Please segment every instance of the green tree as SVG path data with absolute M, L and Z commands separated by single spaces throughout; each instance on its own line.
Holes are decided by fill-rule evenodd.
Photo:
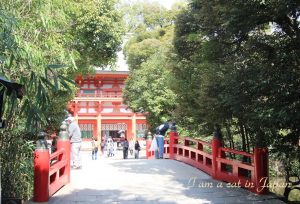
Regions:
M 132 69 L 139 69 L 142 63 L 147 61 L 149 58 L 150 57 L 159 50 L 161 44 L 159 40 L 155 39 L 146 39 L 138 43 L 131 45 L 127 52 L 127 62 L 131 70 Z
M 169 66 L 172 47 L 172 42 L 173 38 L 175 13 L 177 13 L 181 6 L 176 7 L 172 10 L 168 11 L 162 7 L 154 4 L 137 4 L 138 12 L 136 12 L 134 18 L 139 19 L 139 25 L 135 29 L 133 36 L 129 40 L 126 45 L 124 51 L 131 72 L 125 86 L 124 95 L 125 103 L 132 109 L 137 112 L 144 112 L 146 115 L 148 123 L 153 127 L 171 117 L 174 110 L 176 99 L 175 101 L 176 95 L 170 89 L 170 71 L 167 67 Z
M 140 69 L 134 70 L 130 75 L 126 83 L 126 87 L 124 91 L 123 95 L 125 102 L 133 111 L 145 113 L 147 118 L 147 121 L 151 127 L 155 127 L 158 124 L 165 121 L 166 119 L 170 117 L 175 105 L 175 96 L 173 92 L 169 89 L 169 82 L 168 77 L 170 74 L 166 68 L 167 62 L 167 58 L 165 54 L 161 51 L 154 54 L 147 61 L 141 65 Z
M 117 1 L 113 0 L 103 0 L 101 1 L 71 1 L 70 4 L 72 3 L 70 12 L 71 22 L 71 30 L 73 42 L 70 46 L 80 53 L 81 59 L 79 65 L 80 67 L 87 68 L 90 66 L 104 67 L 108 65 L 113 65 L 116 61 L 117 57 L 116 53 L 121 50 L 122 37 L 124 33 L 124 28 L 122 24 L 123 22 L 120 14 L 115 7 Z
M 173 25 L 175 21 L 176 17 L 179 12 L 185 5 L 184 3 L 178 3 L 173 6 L 172 9 L 168 10 L 164 7 L 158 2 L 152 2 L 152 3 L 144 1 L 134 1 L 122 0 L 118 6 L 120 10 L 121 10 L 123 14 L 127 32 L 134 32 L 141 26 L 145 26 L 149 29 L 155 29 L 158 27 L 162 28 L 168 26 Z
M 222 124 L 229 145 L 235 145 L 245 151 L 250 151 L 253 146 L 271 146 L 273 151 L 285 155 L 287 171 L 294 172 L 292 163 L 299 160 L 299 147 L 296 143 L 299 139 L 299 130 L 296 126 L 300 119 L 297 113 L 300 107 L 298 102 L 299 94 L 298 90 L 299 84 L 299 30 L 299 3 L 295 1 L 232 1 L 228 2 L 193 0 L 186 11 L 182 13 L 176 22 L 176 36 L 174 40 L 175 51 L 174 62 L 172 69 L 174 80 L 179 81 L 178 85 L 173 86 L 172 90 L 179 96 L 178 117 L 183 119 L 183 122 L 196 121 L 200 123 L 202 130 L 212 133 L 213 123 L 217 122 Z M 198 132 L 199 125 L 195 125 L 194 129 Z M 292 147 L 287 151 L 286 146 Z M 299 184 L 299 180 L 292 185 Z
M 61 1 L 57 0 L 49 1 L 41 1 L 3 0 L 0 5 L 0 76 L 23 85 L 24 95 L 21 101 L 16 99 L 17 93 L 8 91 L 0 84 L 1 96 L 4 92 L 4 117 L 7 121 L 7 129 L 1 129 L 0 154 L 2 170 L 1 174 L 3 197 L 15 197 L 28 198 L 32 196 L 33 180 L 32 152 L 34 147 L 31 140 L 36 140 L 37 133 L 41 131 L 56 132 L 65 115 L 66 103 L 73 98 L 76 90 L 73 80 L 75 74 L 80 73 L 87 74 L 92 66 L 102 66 L 112 64 L 115 60 L 115 53 L 119 48 L 121 41 L 122 29 L 120 25 L 121 17 L 114 7 L 115 1 L 77 1 L 71 0 Z

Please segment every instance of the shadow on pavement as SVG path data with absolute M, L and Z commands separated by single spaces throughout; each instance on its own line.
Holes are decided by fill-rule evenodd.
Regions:
M 164 192 L 170 196 L 175 192 L 181 194 L 184 203 L 184 198 L 189 198 L 192 203 L 245 203 L 267 203 L 271 204 L 282 203 L 274 194 L 265 195 L 263 196 L 254 194 L 249 191 L 234 185 L 212 179 L 209 175 L 189 165 L 178 161 L 165 159 L 163 160 L 150 160 L 143 159 L 139 160 L 118 160 L 109 164 L 121 170 L 135 174 L 148 174 L 154 178 L 157 174 L 161 175 L 168 176 L 170 184 L 165 184 L 167 188 Z M 173 203 L 179 203 L 181 202 L 175 201 Z M 170 189 L 174 189 L 173 193 Z

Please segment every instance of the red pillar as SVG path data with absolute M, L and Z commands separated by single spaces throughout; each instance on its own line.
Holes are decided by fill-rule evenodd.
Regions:
M 68 184 L 70 181 L 70 158 L 71 158 L 70 154 L 71 150 L 71 146 L 69 136 L 67 130 L 67 125 L 65 121 L 63 121 L 61 126 L 60 127 L 59 138 L 57 142 L 57 150 L 65 149 L 65 154 L 63 154 L 65 158 L 58 158 L 59 160 L 66 159 L 67 163 L 65 171 L 65 175 L 66 173 L 68 178 L 67 177 Z
M 255 188 L 256 186 L 255 192 L 259 194 L 267 194 L 269 191 L 268 184 L 269 186 L 269 178 L 268 171 L 269 173 L 268 164 L 268 149 L 266 148 L 254 148 L 254 180 Z
M 169 147 L 169 151 L 170 159 L 174 159 L 175 158 L 174 155 L 174 151 L 175 137 L 177 137 L 177 132 L 175 131 L 171 131 L 169 134 L 170 138 Z
M 40 148 L 42 149 L 36 149 L 34 153 L 34 194 L 33 201 L 36 202 L 48 202 L 49 198 L 49 186 L 50 178 L 49 180 L 50 162 L 50 156 L 49 151 L 48 149 L 44 149 Z
M 217 160 L 216 160 L 218 156 L 219 149 L 221 146 L 221 141 L 219 139 L 215 138 L 213 138 L 212 143 L 212 178 L 216 179 L 217 177 L 218 169 Z

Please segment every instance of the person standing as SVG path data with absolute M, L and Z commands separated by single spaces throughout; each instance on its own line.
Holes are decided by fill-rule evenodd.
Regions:
M 114 146 L 113 141 L 110 136 L 109 139 L 107 141 L 107 145 L 108 157 L 110 157 L 114 156 Z
M 71 163 L 71 167 L 73 167 L 75 169 L 79 169 L 82 167 L 80 155 L 81 145 L 82 140 L 81 137 L 81 132 L 78 124 L 76 123 L 75 118 L 70 116 L 70 117 L 67 118 L 66 121 L 68 124 L 69 125 L 68 130 L 71 146 L 71 158 L 72 156 Z
M 97 160 L 98 147 L 97 142 L 97 138 L 92 137 L 92 160 Z
M 137 139 L 134 146 L 135 150 L 135 159 L 138 159 L 139 157 L 139 151 L 141 150 L 140 145 Z
M 155 158 L 158 159 L 163 159 L 164 149 L 164 140 L 165 134 L 170 127 L 171 127 L 173 121 L 169 120 L 168 121 L 163 124 L 162 124 L 156 128 L 156 137 L 158 148 L 155 152 Z
M 129 144 L 127 139 L 125 137 L 125 139 L 123 143 L 123 158 L 126 159 L 128 158 L 128 152 Z
M 107 144 L 107 140 L 106 142 L 107 138 L 105 134 L 102 138 L 101 143 L 101 152 L 103 156 L 105 156 L 107 151 L 107 145 L 106 147 Z

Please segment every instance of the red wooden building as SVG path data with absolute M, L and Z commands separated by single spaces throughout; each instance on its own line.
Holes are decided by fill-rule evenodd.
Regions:
M 77 84 L 80 88 L 74 99 L 70 103 L 68 107 L 69 110 L 77 120 L 82 132 L 82 136 L 84 140 L 89 140 L 92 136 L 97 137 L 100 142 L 103 136 L 110 136 L 117 140 L 121 137 L 125 136 L 128 140 L 133 139 L 135 140 L 143 137 L 147 129 L 146 119 L 144 115 L 132 112 L 127 106 L 123 104 L 122 92 L 125 86 L 124 83 L 130 73 L 126 71 L 96 71 L 96 75 L 87 77 L 77 76 L 75 80 Z

